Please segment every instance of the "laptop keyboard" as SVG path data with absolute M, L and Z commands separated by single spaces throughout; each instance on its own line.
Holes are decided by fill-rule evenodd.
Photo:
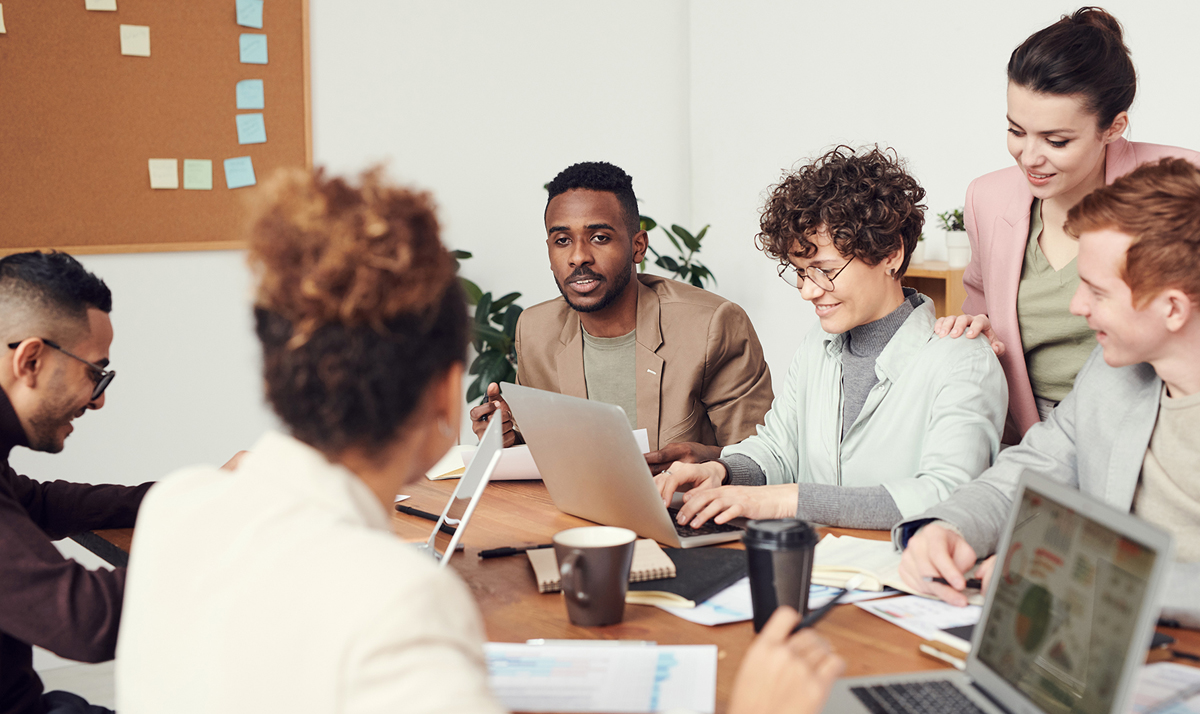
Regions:
M 947 680 L 911 682 L 850 688 L 852 692 L 872 714 L 986 714 L 962 692 Z
M 728 524 L 717 524 L 710 520 L 702 525 L 698 528 L 693 528 L 688 525 L 680 525 L 676 520 L 680 509 L 675 507 L 668 507 L 668 511 L 677 534 L 681 537 L 692 537 L 711 534 L 741 531 L 745 529 Z

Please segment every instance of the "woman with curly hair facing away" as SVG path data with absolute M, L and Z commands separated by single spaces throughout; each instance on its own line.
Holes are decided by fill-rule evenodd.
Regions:
M 487 684 L 480 617 L 462 580 L 392 534 L 388 523 L 394 496 L 433 465 L 456 441 L 469 324 L 452 257 L 441 244 L 430 196 L 386 185 L 377 169 L 363 174 L 360 185 L 299 170 L 284 170 L 269 182 L 249 242 L 249 259 L 258 279 L 253 316 L 262 346 L 267 397 L 290 434 L 266 433 L 233 474 L 199 467 L 172 475 L 151 490 L 140 513 L 130 564 L 116 674 L 119 710 L 125 714 L 277 712 L 500 712 Z M 841 662 L 816 635 L 788 637 L 799 616 L 786 611 L 749 650 L 744 662 L 754 670 L 735 687 L 732 710 L 816 712 L 841 669 Z
M 1075 260 L 1079 243 L 1063 229 L 1067 214 L 1082 198 L 1142 165 L 1166 157 L 1181 157 L 1200 166 L 1200 153 L 1175 147 L 1128 141 L 1122 137 L 1130 123 L 1129 114 L 1138 81 L 1118 20 L 1100 8 L 1085 7 L 1028 37 L 1010 56 L 1007 71 L 1007 144 L 1016 165 L 978 178 L 966 189 L 965 224 L 973 254 L 963 278 L 967 296 L 962 315 L 939 320 L 938 335 L 986 335 L 1000 359 L 1009 383 L 1010 404 L 1003 442 L 1013 445 L 1071 391 L 1076 375 L 1098 343 L 1084 318 L 1070 314 L 1069 304 L 1080 282 Z
M 841 527 L 885 529 L 945 499 L 954 489 L 979 475 L 997 456 L 1006 403 L 1006 388 L 999 363 L 985 343 L 936 338 L 932 300 L 900 285 L 922 227 L 924 191 L 895 158 L 877 148 L 857 152 L 842 145 L 788 176 L 773 189 L 762 213 L 757 241 L 761 249 L 780 263 L 780 275 L 813 304 L 821 327 L 809 332 L 791 364 L 785 381 L 756 436 L 724 449 L 720 460 L 699 464 L 676 463 L 656 479 L 665 500 L 686 483 L 690 485 L 678 521 L 696 526 L 710 519 L 722 524 L 733 518 L 796 518 Z

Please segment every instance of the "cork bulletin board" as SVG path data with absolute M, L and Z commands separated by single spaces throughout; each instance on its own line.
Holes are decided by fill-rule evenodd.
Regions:
M 249 187 L 229 188 L 250 181 L 244 170 L 249 163 L 259 184 L 278 166 L 312 167 L 307 0 L 0 0 L 4 31 L 0 32 L 0 254 L 30 249 L 56 249 L 80 253 L 221 249 L 240 248 Z M 238 89 L 242 80 L 262 80 L 261 100 L 255 96 L 255 82 Z M 205 162 L 211 162 L 211 188 L 206 188 Z M 234 172 L 227 178 L 224 162 L 230 158 Z

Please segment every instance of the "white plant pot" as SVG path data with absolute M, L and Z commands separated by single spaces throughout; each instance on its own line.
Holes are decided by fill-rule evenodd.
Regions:
M 915 248 L 912 253 L 910 259 L 910 266 L 923 263 L 925 259 L 925 241 L 918 241 Z
M 971 249 L 967 233 L 963 231 L 946 231 L 945 235 L 948 264 L 951 269 L 964 268 L 969 264 L 971 256 Z

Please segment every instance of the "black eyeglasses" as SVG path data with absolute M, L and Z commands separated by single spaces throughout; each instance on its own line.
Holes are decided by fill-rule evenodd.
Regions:
M 802 271 L 790 263 L 784 263 L 780 266 L 779 275 L 783 280 L 793 287 L 799 289 L 806 277 L 823 290 L 832 292 L 835 288 L 834 280 L 854 259 L 853 255 L 848 262 L 831 275 L 822 269 L 810 266 Z
M 116 375 L 115 371 L 107 370 L 96 364 L 80 357 L 70 352 L 51 340 L 43 338 L 37 338 L 50 347 L 61 352 L 66 355 L 83 363 L 91 368 L 91 374 L 95 385 L 91 398 L 92 402 L 99 399 Z M 9 349 L 16 349 L 24 341 L 20 341 L 7 344 Z

